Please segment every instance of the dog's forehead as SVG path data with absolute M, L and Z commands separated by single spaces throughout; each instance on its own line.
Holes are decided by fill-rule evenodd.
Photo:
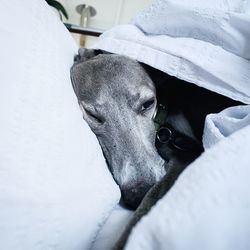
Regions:
M 80 63 L 74 66 L 72 72 L 74 85 L 77 90 L 78 96 L 81 99 L 86 101 L 95 99 L 97 102 L 104 103 L 108 98 L 110 102 L 114 99 L 119 101 L 123 97 L 130 97 L 130 99 L 138 99 L 140 96 L 149 92 L 154 92 L 154 85 L 147 73 L 139 63 L 126 57 L 117 55 L 100 55 L 91 60 Z

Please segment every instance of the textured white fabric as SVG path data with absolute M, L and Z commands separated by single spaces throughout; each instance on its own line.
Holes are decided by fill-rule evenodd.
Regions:
M 250 1 L 235 0 L 231 1 L 212 0 L 208 1 L 202 0 L 164 0 L 157 2 L 141 13 L 134 18 L 133 23 L 142 29 L 146 34 L 157 35 L 168 35 L 172 37 L 182 37 L 200 40 L 219 46 L 228 51 L 247 59 L 250 59 L 250 43 L 249 45 L 250 35 L 249 29 L 250 21 Z
M 131 218 L 133 214 L 133 211 L 124 208 L 119 205 L 117 205 L 112 211 L 112 212 L 105 223 L 101 228 L 95 241 L 91 249 L 92 250 L 111 250 L 114 245 L 114 243 L 118 240 L 120 236 L 123 232 L 124 231 L 127 224 Z
M 70 35 L 57 17 L 44 0 L 0 0 L 0 58 L 1 62 L 0 73 L 0 248 L 6 250 L 42 250 L 55 249 L 66 250 L 89 249 L 101 225 L 119 199 L 120 193 L 108 170 L 99 145 L 95 136 L 84 121 L 71 85 L 69 70 L 73 62 L 73 56 L 77 49 Z
M 144 249 L 219 249 L 250 249 L 250 243 L 250 186 L 249 182 L 250 174 L 250 106 L 246 105 L 227 109 L 218 114 L 207 115 L 204 132 L 203 141 L 206 151 L 197 161 L 190 165 L 167 195 L 161 199 L 153 209 L 134 229 L 126 248 L 131 250 Z M 131 23 L 127 25 L 118 26 L 104 33 L 94 47 L 111 52 L 128 56 L 176 77 L 239 101 L 250 104 L 250 1 L 238 0 L 214 0 L 210 1 L 200 0 L 160 0 L 135 17 Z
M 223 0 L 217 1 L 190 1 L 185 5 L 180 4 L 184 1 L 173 1 L 163 0 L 158 1 L 145 11 L 138 15 L 131 24 L 118 26 L 104 33 L 94 47 L 116 53 L 126 55 L 179 78 L 243 102 L 250 104 L 250 61 L 246 59 L 250 49 L 249 41 L 250 33 L 249 27 L 250 23 L 249 1 L 229 1 L 233 4 Z M 236 27 L 231 22 L 234 16 L 239 16 Z M 230 40 L 233 44 L 226 44 L 223 39 Z M 176 15 L 169 14 L 177 12 Z M 241 27 L 242 31 L 236 28 Z M 204 25 L 199 25 L 200 21 Z M 210 9 L 206 6 L 211 5 Z M 201 7 L 203 3 L 205 7 Z
M 163 250 L 167 249 L 190 250 L 233 250 L 238 249 L 243 250 L 250 249 L 250 197 L 249 193 L 250 187 L 249 181 L 250 173 L 249 155 L 250 141 L 250 126 L 248 126 L 238 131 L 231 136 L 219 142 L 200 157 L 190 166 L 185 171 L 180 177 L 172 190 L 160 200 L 147 216 L 142 219 L 133 231 L 125 250 Z
M 250 124 L 250 105 L 245 105 L 247 106 L 242 106 L 232 107 L 225 110 L 218 114 L 212 114 L 208 115 L 206 119 L 204 132 L 203 137 L 203 144 L 206 149 L 211 147 L 215 144 L 222 139 L 247 126 Z M 246 137 L 246 141 L 247 139 L 249 137 Z

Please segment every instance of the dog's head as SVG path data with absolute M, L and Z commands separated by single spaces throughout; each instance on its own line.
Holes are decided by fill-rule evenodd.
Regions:
M 74 90 L 77 96 L 84 118 L 98 138 L 100 144 L 114 178 L 120 187 L 125 203 L 132 207 L 137 207 L 141 200 L 149 189 L 153 185 L 163 177 L 165 173 L 165 168 L 163 159 L 159 156 L 155 147 L 155 130 L 152 118 L 156 108 L 156 94 L 154 84 L 144 69 L 139 63 L 124 56 L 108 54 L 98 54 L 93 50 L 82 49 L 76 57 L 75 63 L 71 70 L 71 76 Z

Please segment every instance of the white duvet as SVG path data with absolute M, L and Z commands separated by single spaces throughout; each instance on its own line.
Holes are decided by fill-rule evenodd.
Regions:
M 210 249 L 215 250 L 232 249 L 250 249 L 250 112 L 250 1 L 236 0 L 229 1 L 217 0 L 212 1 L 196 0 L 160 0 L 134 18 L 130 24 L 116 27 L 104 33 L 94 47 L 118 54 L 126 55 L 186 81 L 208 89 L 242 102 L 249 105 L 230 108 L 219 113 L 209 115 L 206 120 L 203 139 L 205 153 L 185 170 L 174 186 L 138 224 L 134 229 L 125 249 L 152 249 Z
M 0 0 L 0 7 L 0 250 L 78 250 L 89 249 L 94 241 L 101 226 L 119 200 L 120 193 L 108 170 L 101 149 L 95 136 L 84 121 L 71 85 L 70 70 L 77 48 L 72 38 L 59 19 L 44 0 Z

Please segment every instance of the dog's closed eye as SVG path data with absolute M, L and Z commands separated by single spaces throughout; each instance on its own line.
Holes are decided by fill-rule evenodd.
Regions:
M 84 119 L 89 121 L 92 123 L 90 124 L 99 125 L 103 125 L 105 121 L 104 117 L 99 114 L 98 113 L 93 107 L 90 107 L 90 105 L 83 104 L 83 102 L 79 102 L 80 109 L 82 110 L 83 115 Z
M 96 123 L 99 123 L 97 124 L 102 125 L 104 123 L 104 119 L 103 119 L 99 116 L 98 115 L 93 113 L 93 112 L 90 111 L 85 109 L 85 111 L 87 115 L 90 119 Z

